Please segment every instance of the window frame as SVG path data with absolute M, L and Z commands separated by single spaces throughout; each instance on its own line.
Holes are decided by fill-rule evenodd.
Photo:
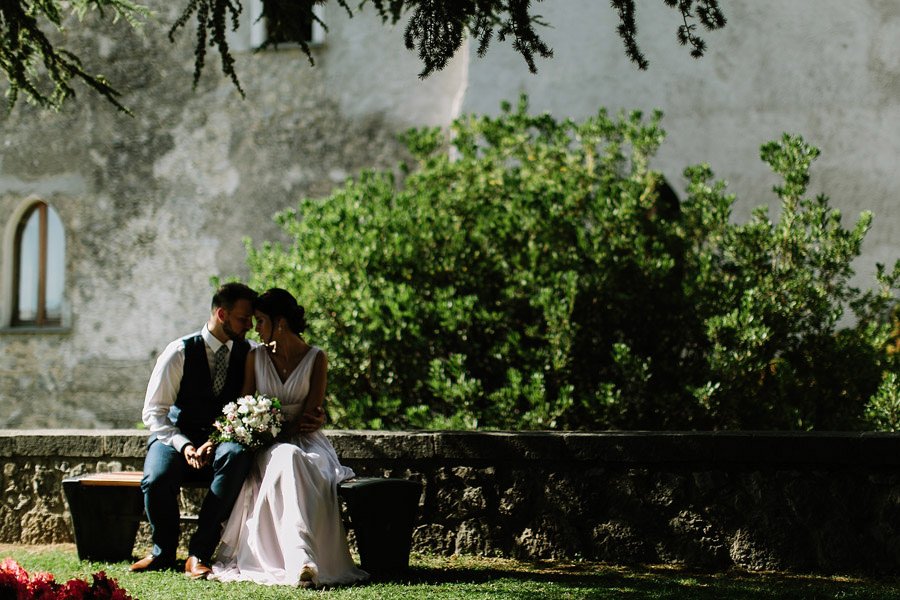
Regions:
M 248 11 L 250 18 L 250 47 L 255 50 L 261 48 L 266 42 L 268 38 L 268 32 L 265 18 L 262 15 L 263 9 L 261 0 L 251 0 L 248 7 Z M 311 30 L 311 39 L 306 42 L 311 47 L 321 46 L 324 42 L 325 34 L 325 30 L 320 22 L 313 20 Z M 312 8 L 314 15 L 322 20 L 324 13 L 324 5 L 320 4 L 316 4 Z M 278 48 L 299 47 L 298 43 L 279 43 Z
M 58 317 L 53 318 L 47 317 L 47 300 L 49 245 L 49 219 L 52 208 L 46 201 L 38 200 L 30 203 L 18 217 L 12 242 L 11 314 L 8 322 L 11 328 L 58 328 L 63 325 L 64 315 L 64 301 Z M 21 279 L 20 265 L 21 265 L 23 237 L 26 227 L 36 212 L 38 216 L 38 292 L 35 319 L 25 320 L 20 318 L 19 302 Z M 65 281 L 65 229 L 63 229 L 63 281 Z

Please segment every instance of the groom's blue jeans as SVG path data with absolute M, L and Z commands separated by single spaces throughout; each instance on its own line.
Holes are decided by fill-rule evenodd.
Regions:
M 217 445 L 212 463 L 199 470 L 190 467 L 182 454 L 170 446 L 153 439 L 149 442 L 141 488 L 144 494 L 145 510 L 152 529 L 153 555 L 169 560 L 175 560 L 180 530 L 179 493 L 184 481 L 212 481 L 199 513 L 197 529 L 189 544 L 189 554 L 209 562 L 220 538 L 222 522 L 228 517 L 252 463 L 253 453 L 237 443 L 226 442 Z

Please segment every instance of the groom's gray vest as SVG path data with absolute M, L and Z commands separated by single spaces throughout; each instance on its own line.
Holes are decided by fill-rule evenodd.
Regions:
M 224 405 L 235 400 L 239 396 L 243 383 L 246 359 L 250 346 L 246 340 L 232 342 L 225 384 L 217 397 L 213 392 L 212 380 L 207 357 L 205 343 L 200 333 L 183 339 L 185 354 L 184 370 L 179 390 L 174 403 L 169 412 L 169 420 L 197 446 L 206 441 L 213 428 L 212 424 L 221 413 Z

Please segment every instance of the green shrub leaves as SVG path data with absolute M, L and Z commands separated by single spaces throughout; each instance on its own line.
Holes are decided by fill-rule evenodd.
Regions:
M 763 146 L 762 157 L 784 180 L 775 190 L 782 202 L 777 221 L 762 207 L 743 225 L 731 221 L 732 198 L 706 165 L 687 168 L 687 192 L 679 202 L 661 176 L 647 165 L 664 137 L 659 114 L 597 115 L 581 123 L 528 113 L 525 98 L 496 117 L 468 116 L 455 121 L 448 136 L 434 129 L 407 132 L 405 140 L 414 159 L 401 182 L 389 173 L 365 172 L 323 200 L 308 200 L 277 217 L 293 243 L 247 247 L 256 286 L 282 286 L 296 293 L 311 316 L 311 339 L 330 351 L 329 408 L 340 427 L 553 429 L 658 428 L 861 428 L 865 419 L 888 428 L 874 403 L 896 404 L 896 355 L 888 352 L 900 265 L 880 275 L 880 288 L 862 293 L 850 285 L 851 267 L 872 217 L 866 213 L 848 230 L 824 197 L 806 198 L 810 165 L 819 151 L 793 135 Z M 849 309 L 855 310 L 855 325 L 839 327 Z

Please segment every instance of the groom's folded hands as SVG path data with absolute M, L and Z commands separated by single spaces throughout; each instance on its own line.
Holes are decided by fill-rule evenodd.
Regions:
M 183 449 L 184 456 L 189 466 L 196 469 L 200 469 L 210 462 L 213 456 L 214 450 L 214 446 L 211 441 L 207 441 L 197 449 L 191 444 L 187 444 Z

